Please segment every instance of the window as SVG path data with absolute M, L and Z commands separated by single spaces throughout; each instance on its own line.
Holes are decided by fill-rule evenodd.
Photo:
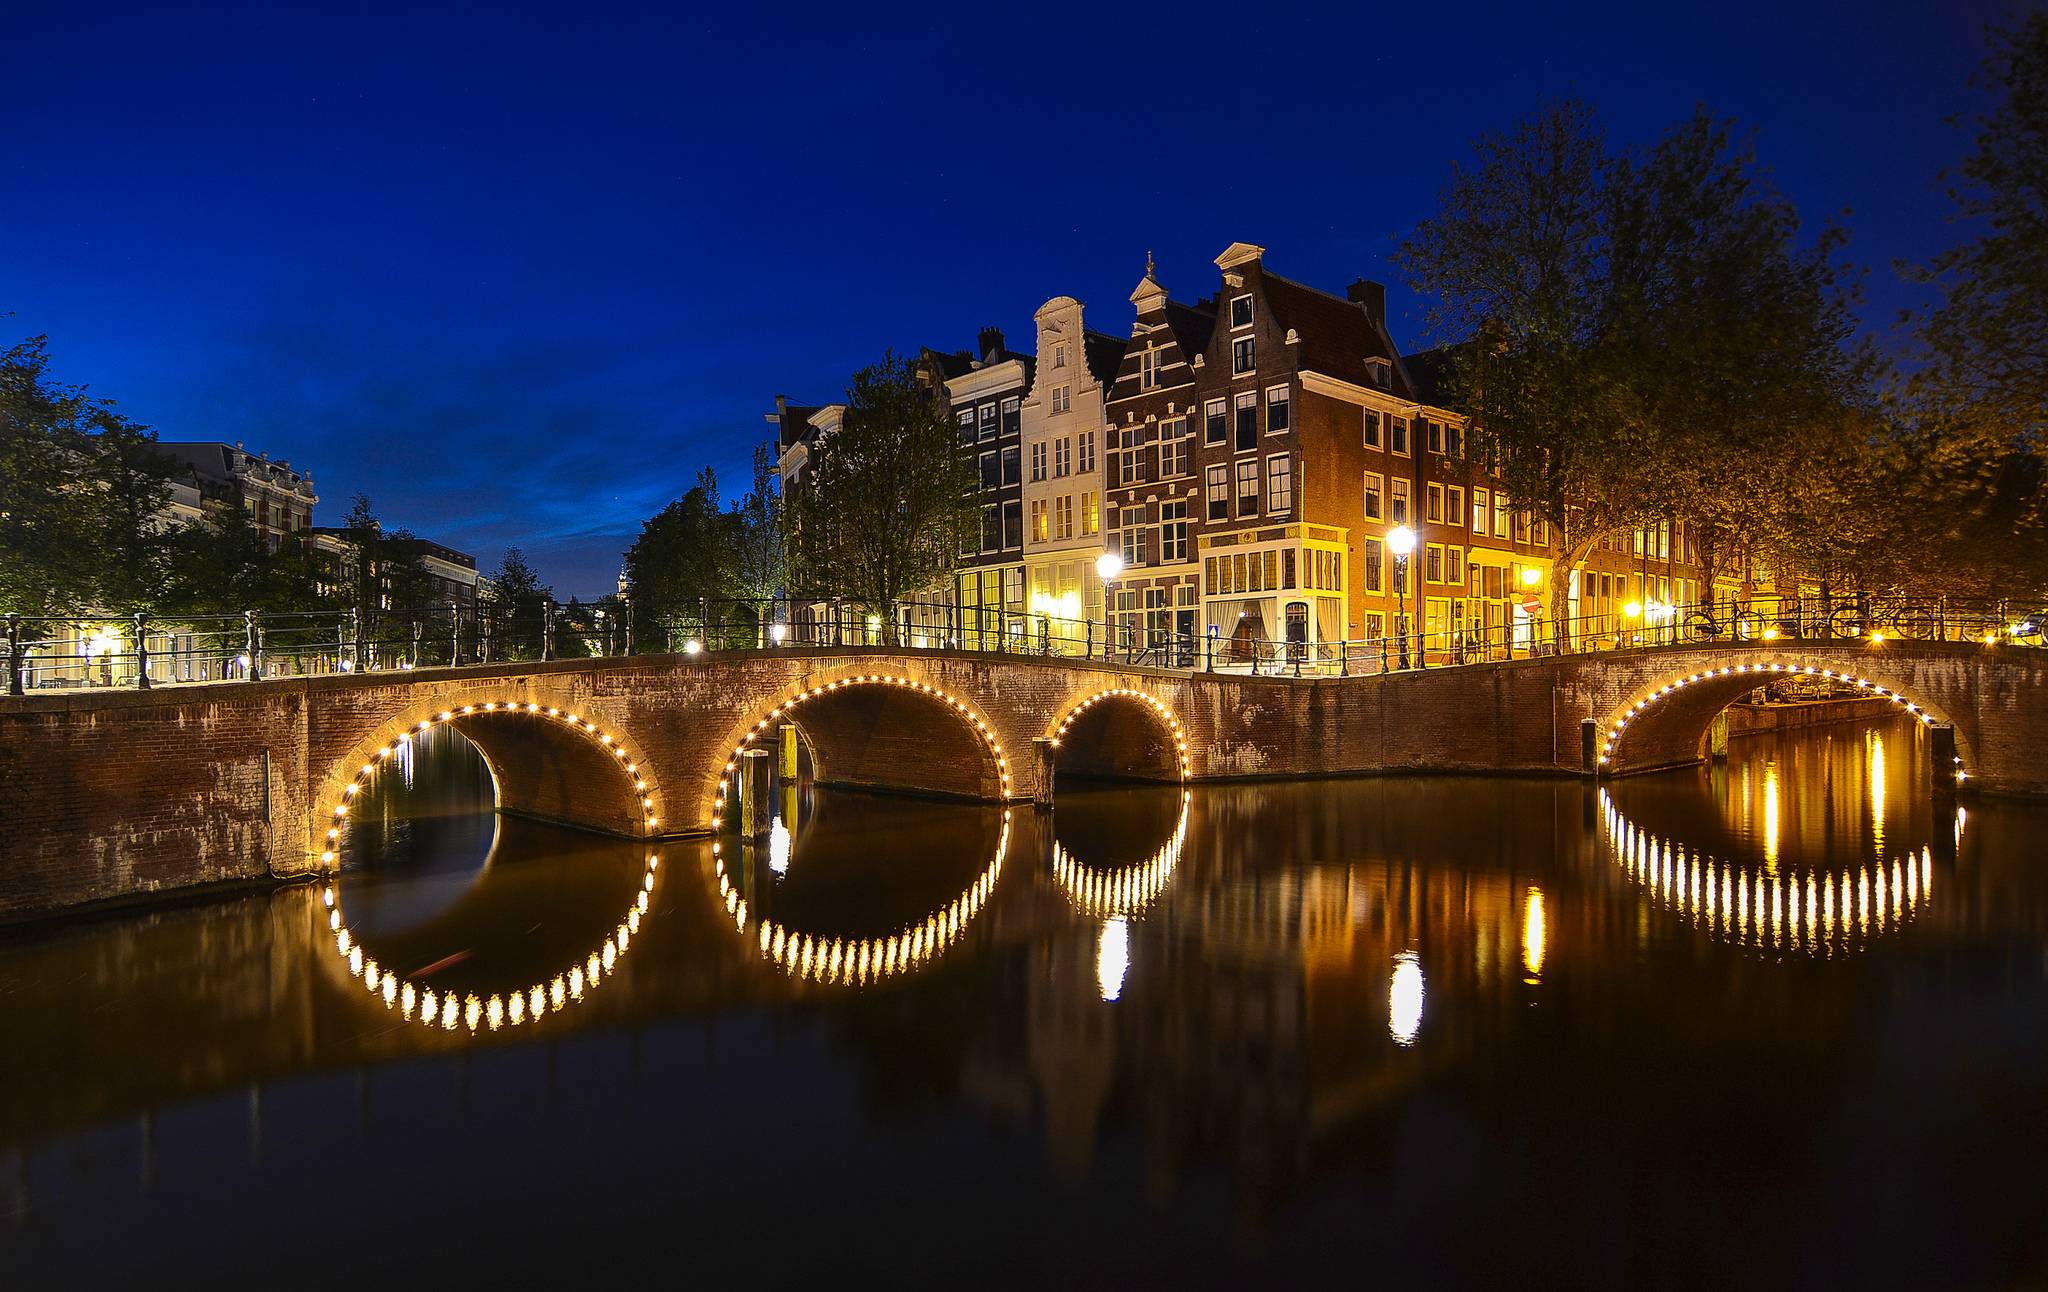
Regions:
M 1409 424 L 1406 418 L 1399 417 L 1388 417 L 1389 445 L 1390 451 L 1396 454 L 1405 456 L 1409 453 L 1408 434 Z
M 990 505 L 983 508 L 982 521 L 982 540 L 981 551 L 992 552 L 999 550 L 1001 545 L 1001 520 L 999 510 L 996 506 Z
M 1057 369 L 1066 367 L 1067 346 L 1063 343 L 1055 346 L 1053 367 Z
M 1235 451 L 1241 452 L 1253 450 L 1256 446 L 1258 434 L 1257 419 L 1257 396 L 1255 392 L 1244 392 L 1235 397 L 1236 440 Z
M 1451 485 L 1446 490 L 1445 521 L 1452 526 L 1461 527 L 1465 526 L 1464 491 L 1461 486 Z
M 1239 459 L 1235 464 L 1237 491 L 1237 516 L 1255 516 L 1258 512 L 1259 490 L 1259 473 L 1257 458 Z
M 1190 472 L 1192 440 L 1185 433 L 1187 426 L 1185 419 L 1175 419 L 1161 424 L 1159 456 L 1159 478 L 1163 480 L 1176 479 Z
M 981 489 L 992 490 L 999 487 L 1000 480 L 998 455 L 993 451 L 980 453 L 979 463 Z
M 1218 464 L 1207 467 L 1205 473 L 1205 482 L 1207 509 L 1207 518 L 1211 520 L 1227 519 L 1228 515 L 1229 472 L 1225 465 Z
M 1383 545 L 1380 539 L 1365 539 L 1362 546 L 1364 585 L 1367 592 L 1380 592 L 1384 590 L 1384 568 Z
M 1009 548 L 1021 548 L 1023 540 L 1023 522 L 1021 502 L 1016 499 L 1002 503 L 1004 535 L 1004 547 Z
M 1063 436 L 1054 443 L 1054 453 L 1053 474 L 1055 478 L 1063 478 L 1070 474 L 1071 464 L 1071 438 Z
M 1253 297 L 1248 293 L 1233 298 L 1230 305 L 1230 326 L 1233 331 L 1252 326 L 1253 320 Z
M 1267 459 L 1267 513 L 1272 514 L 1284 514 L 1292 509 L 1292 487 L 1291 456 L 1284 454 L 1276 454 Z
M 1488 528 L 1489 500 L 1489 490 L 1475 487 L 1472 491 L 1472 517 L 1471 528 L 1475 534 L 1484 535 Z
M 1423 419 L 1422 423 L 1424 436 L 1428 452 L 1440 455 L 1444 450 L 1443 424 L 1433 419 Z
M 1141 354 L 1141 389 L 1147 390 L 1154 389 L 1158 385 L 1159 355 L 1155 348 L 1149 347 Z
M 1495 537 L 1502 538 L 1508 537 L 1509 500 L 1503 492 L 1496 490 L 1494 494 L 1493 511 L 1493 532 Z
M 1001 434 L 1005 436 L 1016 435 L 1020 429 L 1020 397 L 1010 397 L 1001 400 Z
M 1453 457 L 1463 457 L 1463 437 L 1461 428 L 1453 423 L 1446 423 L 1444 431 L 1447 454 Z
M 1126 567 L 1135 567 L 1143 564 L 1145 509 L 1141 506 L 1122 510 L 1120 524 L 1120 553 Z
M 959 433 L 960 442 L 964 444 L 971 443 L 975 437 L 975 413 L 971 410 L 966 410 L 958 413 Z
M 1376 410 L 1366 408 L 1363 412 L 1363 443 L 1366 448 L 1377 449 L 1382 446 L 1382 415 Z
M 1221 445 L 1226 441 L 1228 429 L 1227 400 L 1215 399 L 1207 402 L 1205 409 L 1205 427 L 1204 442 L 1210 445 Z
M 1464 567 L 1464 548 L 1457 546 L 1448 546 L 1446 552 L 1445 583 L 1462 586 L 1465 580 Z
M 1053 538 L 1061 540 L 1072 539 L 1074 532 L 1074 512 L 1072 495 L 1062 495 L 1054 501 Z
M 1267 434 L 1283 433 L 1291 427 L 1291 412 L 1289 389 L 1285 386 L 1270 388 L 1267 393 Z
M 997 409 L 994 403 L 984 405 L 980 408 L 979 423 L 979 437 L 984 440 L 995 438 L 997 423 Z
M 1042 481 L 1046 478 L 1047 462 L 1047 446 L 1043 441 L 1030 445 L 1031 457 L 1030 479 L 1034 482 Z
M 1246 375 L 1255 371 L 1255 337 L 1248 335 L 1235 339 L 1232 343 L 1233 375 Z
M 1052 412 L 1056 414 L 1063 414 L 1070 410 L 1070 387 L 1063 384 L 1054 387 L 1052 393 Z
M 1006 486 L 1021 483 L 1021 454 L 1018 446 L 1013 445 L 1001 449 L 1001 483 Z
M 1385 635 L 1384 616 L 1378 612 L 1369 612 L 1364 617 L 1365 639 L 1369 641 L 1379 639 Z
M 1121 432 L 1117 461 L 1113 463 L 1112 483 L 1122 486 L 1144 482 L 1144 448 L 1146 433 L 1144 427 L 1130 426 Z
M 1080 496 L 1081 523 L 1082 527 L 1081 531 L 1084 536 L 1097 534 L 1100 530 L 1099 496 L 1093 491 L 1084 491 Z
M 1029 516 L 1031 541 L 1035 543 L 1045 543 L 1049 538 L 1048 510 L 1045 500 L 1035 499 L 1029 501 Z
M 1425 519 L 1432 523 L 1442 523 L 1444 516 L 1443 508 L 1444 498 L 1442 486 L 1434 481 L 1425 485 Z
M 1084 431 L 1079 434 L 1079 459 L 1078 470 L 1084 474 L 1094 471 L 1096 467 L 1094 435 L 1092 431 Z
M 1159 504 L 1159 551 L 1161 563 L 1173 563 L 1187 559 L 1188 523 L 1188 508 L 1185 499 Z
M 1383 520 L 1382 476 L 1377 473 L 1366 473 L 1364 477 L 1363 514 L 1369 520 Z
M 1410 520 L 1410 481 L 1400 478 L 1391 480 L 1390 519 L 1394 524 L 1408 524 Z
M 1432 543 L 1425 546 L 1425 581 L 1432 583 L 1440 583 L 1444 581 L 1444 550 L 1442 545 Z

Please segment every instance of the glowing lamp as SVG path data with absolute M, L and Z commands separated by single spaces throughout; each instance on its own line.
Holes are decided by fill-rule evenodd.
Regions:
M 1630 600 L 1623 608 L 1623 612 L 1626 617 L 1632 619 L 1640 617 L 1644 611 L 1641 602 Z
M 1533 588 L 1541 582 L 1542 574 L 1538 568 L 1532 566 L 1523 568 L 1521 575 L 1521 582 L 1527 587 Z
M 1412 553 L 1416 545 L 1416 535 L 1407 525 L 1399 525 L 1387 533 L 1386 540 L 1389 549 L 1394 556 L 1404 558 Z
M 698 654 L 702 651 L 703 647 L 701 642 L 694 638 L 690 638 L 684 644 L 684 653 L 690 656 L 694 656 Z
M 1096 560 L 1095 567 L 1099 577 L 1105 581 L 1113 580 L 1121 574 L 1124 568 L 1124 561 L 1118 552 L 1103 552 Z

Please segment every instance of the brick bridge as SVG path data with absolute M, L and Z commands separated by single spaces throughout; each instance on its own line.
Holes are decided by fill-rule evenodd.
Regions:
M 1783 643 L 1655 648 L 1351 678 L 1296 678 L 1156 670 L 1060 658 L 835 648 L 498 665 L 0 699 L 0 916 L 216 880 L 290 874 L 330 864 L 354 789 L 411 733 L 445 722 L 476 743 L 490 765 L 502 809 L 614 833 L 661 835 L 708 831 L 718 824 L 736 754 L 784 719 L 804 733 L 820 782 L 985 800 L 1033 798 L 1051 766 L 1065 772 L 1148 780 L 1252 779 L 1402 772 L 1514 772 L 1617 775 L 1699 761 L 1714 714 L 1763 680 L 1792 671 L 1843 676 L 1935 727 L 1971 789 L 2048 794 L 2048 652 L 1943 644 Z

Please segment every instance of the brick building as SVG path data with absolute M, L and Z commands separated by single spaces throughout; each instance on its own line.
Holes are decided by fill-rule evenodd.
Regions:
M 972 452 L 981 522 L 963 551 L 953 581 L 952 600 L 963 645 L 973 648 L 994 644 L 1004 633 L 1015 639 L 1026 631 L 1025 611 L 1022 402 L 1032 384 L 1033 357 L 1007 350 L 1001 330 L 987 327 L 979 333 L 978 352 L 922 352 L 919 365 L 937 382 L 942 382 L 958 423 L 960 442 Z

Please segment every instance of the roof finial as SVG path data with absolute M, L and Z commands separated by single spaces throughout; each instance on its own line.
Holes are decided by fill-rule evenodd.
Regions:
M 1155 265 L 1152 251 L 1148 248 L 1147 255 L 1146 276 L 1149 277 L 1153 276 L 1155 272 Z

